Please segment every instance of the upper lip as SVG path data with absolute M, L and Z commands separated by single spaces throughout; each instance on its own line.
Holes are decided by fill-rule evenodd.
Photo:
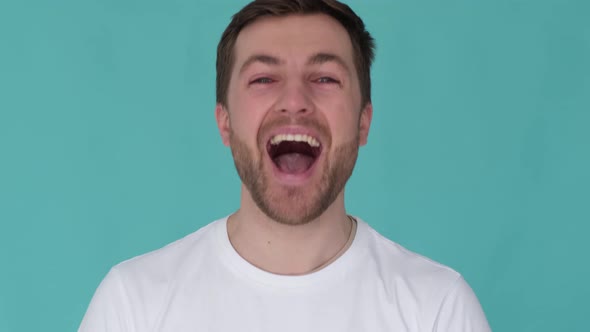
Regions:
M 265 144 L 268 144 L 272 138 L 278 135 L 284 134 L 289 135 L 297 135 L 297 134 L 310 136 L 314 138 L 319 142 L 321 147 L 323 144 L 323 140 L 319 133 L 311 128 L 295 126 L 285 126 L 283 127 L 279 127 L 272 130 L 265 138 Z

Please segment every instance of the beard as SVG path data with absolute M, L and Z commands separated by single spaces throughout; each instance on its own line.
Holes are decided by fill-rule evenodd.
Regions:
M 230 137 L 230 145 L 236 168 L 242 182 L 249 192 L 256 205 L 266 216 L 279 223 L 289 225 L 302 225 L 308 223 L 322 215 L 335 200 L 343 189 L 351 175 L 357 159 L 359 147 L 359 136 L 357 132 L 353 140 L 334 148 L 333 155 L 331 159 L 324 155 L 327 151 L 323 151 L 316 161 L 320 163 L 313 173 L 321 172 L 319 180 L 317 174 L 313 174 L 308 183 L 301 186 L 288 186 L 273 182 L 271 169 L 265 170 L 264 160 L 266 152 L 265 143 L 258 140 L 258 152 L 252 150 L 238 137 L 232 131 Z M 327 132 L 322 127 L 315 125 L 320 131 Z M 260 132 L 265 132 L 263 127 Z

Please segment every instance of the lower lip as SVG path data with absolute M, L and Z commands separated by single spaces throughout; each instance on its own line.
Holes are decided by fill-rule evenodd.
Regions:
M 309 168 L 305 172 L 297 174 L 291 174 L 282 172 L 273 161 L 267 153 L 266 155 L 268 160 L 271 166 L 273 175 L 282 183 L 294 186 L 303 184 L 309 180 L 312 176 L 321 156 L 321 154 L 317 157 Z

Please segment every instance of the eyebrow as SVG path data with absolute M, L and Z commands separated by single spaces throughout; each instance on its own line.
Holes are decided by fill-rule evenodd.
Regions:
M 349 68 L 345 61 L 339 56 L 331 53 L 325 53 L 321 52 L 310 56 L 307 62 L 307 65 L 320 65 L 326 63 L 331 62 L 335 63 L 344 69 L 345 71 L 350 72 Z M 278 66 L 284 62 L 277 57 L 265 54 L 254 54 L 247 58 L 247 59 L 242 65 L 239 71 L 240 74 L 244 72 L 248 67 L 257 62 L 272 66 Z
M 248 67 L 254 63 L 259 62 L 267 65 L 271 65 L 276 66 L 282 63 L 283 62 L 276 57 L 270 55 L 262 54 L 255 54 L 251 56 L 243 63 L 243 64 L 240 69 L 240 73 L 244 72 Z
M 334 54 L 328 53 L 316 53 L 310 57 L 307 63 L 309 65 L 319 65 L 330 62 L 334 62 L 335 63 L 344 69 L 345 71 L 350 72 L 349 68 L 345 61 L 339 56 Z

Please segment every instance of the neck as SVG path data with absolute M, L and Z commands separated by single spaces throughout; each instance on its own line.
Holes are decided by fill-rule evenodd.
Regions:
M 303 225 L 287 225 L 276 222 L 260 211 L 250 197 L 248 191 L 243 189 L 241 206 L 239 210 L 228 219 L 228 234 L 231 242 L 236 251 L 246 260 L 259 268 L 272 273 L 284 275 L 300 275 L 309 273 L 328 263 L 342 252 L 350 237 L 353 229 L 353 224 L 346 214 L 344 206 L 344 192 L 340 193 L 332 205 L 319 217 Z

